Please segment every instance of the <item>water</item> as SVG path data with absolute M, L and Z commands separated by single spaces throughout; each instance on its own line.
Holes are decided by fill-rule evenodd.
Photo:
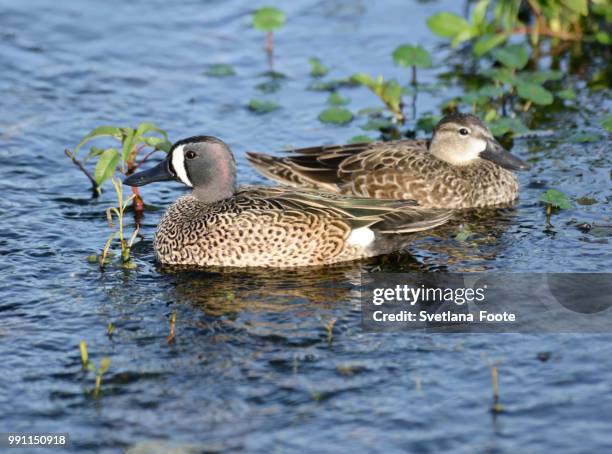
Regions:
M 275 69 L 288 75 L 280 92 L 264 96 L 255 88 L 267 68 L 262 34 L 250 28 L 250 13 L 258 5 L 245 1 L 56 2 L 4 0 L 0 18 L 0 89 L 3 95 L 0 116 L 0 313 L 0 431 L 70 432 L 72 450 L 118 451 L 129 447 L 147 452 L 155 440 L 197 450 L 405 450 L 470 452 L 557 449 L 567 451 L 598 451 L 611 445 L 612 371 L 609 335 L 500 335 L 366 334 L 361 332 L 358 288 L 361 271 L 611 271 L 610 228 L 579 230 L 578 223 L 611 224 L 610 138 L 588 145 L 569 144 L 566 137 L 576 130 L 594 131 L 594 117 L 610 106 L 609 93 L 591 95 L 582 89 L 582 111 L 557 112 L 542 127 L 559 129 L 551 136 L 516 141 L 513 152 L 531 161 L 533 170 L 520 174 L 521 198 L 515 208 L 468 217 L 475 241 L 455 242 L 457 223 L 417 238 L 407 254 L 315 271 L 259 273 L 166 270 L 154 263 L 151 238 L 162 210 L 184 190 L 174 183 L 143 188 L 145 202 L 155 209 L 146 213 L 143 230 L 146 239 L 135 247 L 136 271 L 111 268 L 102 273 L 84 258 L 101 247 L 109 233 L 103 210 L 115 202 L 111 189 L 92 200 L 87 181 L 62 153 L 93 127 L 104 123 L 131 124 L 150 119 L 169 131 L 172 140 L 203 133 L 223 137 L 236 152 L 241 184 L 265 183 L 245 162 L 244 151 L 342 142 L 361 132 L 359 120 L 346 127 L 324 126 L 316 120 L 328 94 L 308 91 L 308 57 L 316 56 L 332 67 L 331 79 L 362 71 L 407 79 L 406 71 L 393 66 L 389 53 L 401 42 L 419 42 L 442 58 L 424 20 L 439 9 L 461 12 L 461 1 L 419 2 L 305 1 L 282 5 L 290 20 L 276 35 Z M 597 202 L 553 215 L 554 228 L 546 229 L 539 193 L 552 186 L 575 198 L 588 196 Z M 99 399 L 92 398 L 93 376 L 81 370 L 78 343 L 86 339 L 94 364 L 106 355 L 113 359 Z M 489 361 L 500 361 L 500 387 L 505 413 L 492 418 Z M 267 115 L 255 115 L 244 108 L 250 98 L 276 99 L 283 109 Z M 365 89 L 350 89 L 341 93 L 352 98 L 351 110 L 379 104 Z M 225 80 L 202 75 L 211 63 L 230 63 L 239 74 Z M 433 111 L 452 90 L 418 96 L 419 113 Z M 167 344 L 170 313 L 177 312 L 175 341 Z M 332 344 L 328 344 L 325 324 L 336 318 Z M 431 82 L 444 65 L 419 74 Z M 109 321 L 117 328 L 111 339 L 105 332 Z M 551 352 L 548 362 L 537 360 L 540 352 Z

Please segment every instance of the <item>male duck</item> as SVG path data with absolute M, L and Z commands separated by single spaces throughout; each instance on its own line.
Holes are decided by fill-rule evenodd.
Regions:
M 475 116 L 467 114 L 453 114 L 442 119 L 436 127 L 431 140 L 404 140 L 339 146 L 315 147 L 293 150 L 289 157 L 276 157 L 255 153 L 247 153 L 249 161 L 264 175 L 285 185 L 319 189 L 341 194 L 384 199 L 414 199 L 420 206 L 432 208 L 450 208 L 454 209 L 491 206 L 513 202 L 518 197 L 518 184 L 512 170 L 527 170 L 529 165 L 504 149 L 495 139 L 488 128 Z
M 129 176 L 124 183 L 131 186 L 139 186 L 156 181 L 177 180 L 193 188 L 191 194 L 179 198 L 167 211 L 160 221 L 155 237 L 154 246 L 158 258 L 162 263 L 180 265 L 253 267 L 288 267 L 330 264 L 388 253 L 398 248 L 397 233 L 422 231 L 444 223 L 451 217 L 449 210 L 434 210 L 415 207 L 415 201 L 390 201 L 351 197 L 285 188 L 255 187 L 235 188 L 236 166 L 232 152 L 224 142 L 214 137 L 201 136 L 185 139 L 174 144 L 166 159 L 151 169 Z M 409 242 L 404 238 L 403 245 Z

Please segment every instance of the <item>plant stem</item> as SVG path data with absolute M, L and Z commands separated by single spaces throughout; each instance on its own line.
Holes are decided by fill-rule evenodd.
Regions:
M 64 151 L 67 157 L 69 157 L 74 164 L 84 173 L 91 182 L 93 191 L 96 197 L 101 194 L 101 189 L 96 182 L 96 181 L 83 165 L 76 157 L 72 151 L 67 148 Z
M 411 83 L 416 89 L 417 81 L 417 69 L 415 65 L 412 65 L 412 74 Z
M 266 50 L 268 53 L 272 53 L 273 51 L 273 33 L 274 32 L 270 31 L 267 33 L 266 46 Z

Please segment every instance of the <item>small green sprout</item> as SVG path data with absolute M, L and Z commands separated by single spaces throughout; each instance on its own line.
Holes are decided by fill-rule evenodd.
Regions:
M 333 340 L 333 329 L 337 320 L 338 319 L 332 318 L 326 323 L 325 327 L 327 335 L 327 341 L 328 345 L 331 345 Z
M 124 200 L 123 197 L 123 186 L 121 180 L 113 177 L 112 182 L 115 188 L 118 202 L 118 206 L 109 208 L 106 211 L 109 227 L 113 228 L 113 214 L 117 217 L 118 229 L 111 234 L 106 243 L 99 258 L 99 265 L 102 270 L 105 267 L 110 246 L 118 234 L 121 248 L 121 259 L 122 267 L 129 269 L 134 268 L 135 264 L 130 260 L 130 253 L 133 243 L 139 232 L 139 228 L 137 225 L 129 240 L 126 240 L 124 228 L 124 214 L 135 194 L 133 194 Z
M 100 365 L 97 367 L 89 361 L 89 358 L 86 341 L 82 340 L 79 345 L 81 357 L 82 364 L 83 368 L 95 374 L 95 387 L 93 391 L 94 397 L 98 397 L 101 390 L 102 380 L 103 375 L 107 372 L 109 368 L 111 363 L 111 359 L 107 357 L 103 357 L 100 362 Z
M 111 339 L 115 331 L 115 327 L 113 323 L 112 322 L 108 322 L 107 327 L 107 336 Z
M 166 338 L 166 343 L 170 344 L 174 341 L 175 337 L 175 329 L 176 321 L 177 317 L 176 312 L 172 312 L 172 313 L 169 320 L 170 328 L 169 334 Z
M 543 193 L 540 197 L 539 202 L 546 204 L 546 219 L 547 225 L 550 225 L 550 218 L 554 209 L 571 209 L 572 205 L 568 197 L 563 193 L 559 191 L 554 189 L 550 189 Z
M 258 9 L 253 16 L 252 21 L 253 26 L 257 29 L 267 32 L 267 37 L 266 50 L 269 54 L 273 52 L 273 31 L 283 26 L 286 21 L 285 15 L 278 9 L 274 7 L 263 7 Z
M 309 58 L 310 70 L 310 75 L 316 78 L 325 76 L 329 71 L 327 67 L 322 64 L 321 60 L 315 57 Z
M 612 132 L 612 114 L 608 114 L 600 120 L 600 124 L 601 124 L 603 128 L 609 132 Z
M 503 412 L 503 407 L 500 402 L 499 382 L 498 377 L 499 373 L 498 372 L 498 364 L 490 364 L 491 377 L 493 394 L 493 401 L 491 409 L 491 413 L 497 414 Z

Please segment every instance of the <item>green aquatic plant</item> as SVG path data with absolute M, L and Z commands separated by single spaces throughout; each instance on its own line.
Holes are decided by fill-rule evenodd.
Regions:
M 93 373 L 95 377 L 95 387 L 92 393 L 94 397 L 98 397 L 100 393 L 102 384 L 102 378 L 105 373 L 109 370 L 111 363 L 111 359 L 108 357 L 103 357 L 100 362 L 99 366 L 97 367 L 89 361 L 89 356 L 86 341 L 82 340 L 79 345 L 80 352 L 81 356 L 81 360 L 83 368 L 88 371 Z
M 394 61 L 397 65 L 405 67 L 410 67 L 412 71 L 411 82 L 412 86 L 417 84 L 417 68 L 428 68 L 432 66 L 432 60 L 427 50 L 420 46 L 415 46 L 407 44 L 404 44 L 395 49 L 392 55 Z
M 563 193 L 555 189 L 550 189 L 540 195 L 539 201 L 546 205 L 546 221 L 547 225 L 550 225 L 550 219 L 554 209 L 571 209 L 572 205 L 568 197 Z
M 352 76 L 352 80 L 370 89 L 373 93 L 377 95 L 393 115 L 396 120 L 399 124 L 403 124 L 405 121 L 405 117 L 403 113 L 402 88 L 395 80 L 391 80 L 385 81 L 383 76 L 379 76 L 374 79 L 370 75 L 363 73 L 359 73 Z
M 249 110 L 255 113 L 262 114 L 268 113 L 276 110 L 280 108 L 280 105 L 276 102 L 264 100 L 252 99 L 247 106 L 248 110 Z
M 493 396 L 493 400 L 491 408 L 491 413 L 497 414 L 503 412 L 503 408 L 500 402 L 499 379 L 498 364 L 491 364 L 490 367 L 492 388 Z
M 513 36 L 525 36 L 537 55 L 540 51 L 538 45 L 544 39 L 551 40 L 554 54 L 566 42 L 582 43 L 587 42 L 598 42 L 606 45 L 610 43 L 611 36 L 606 26 L 612 16 L 612 4 L 607 0 L 498 0 L 494 2 L 490 0 L 478 0 L 472 10 L 470 20 L 449 12 L 439 12 L 430 17 L 427 22 L 428 27 L 437 35 L 450 40 L 454 47 L 466 42 L 471 43 L 474 54 L 480 56 L 503 44 Z
M 315 57 L 309 58 L 310 70 L 310 76 L 317 78 L 325 76 L 329 71 L 329 70 L 326 66 L 322 64 L 321 60 Z
M 252 23 L 254 27 L 267 33 L 266 50 L 269 54 L 273 52 L 273 31 L 283 26 L 286 21 L 285 13 L 274 7 L 262 7 L 255 12 L 252 18 Z
M 117 218 L 118 228 L 110 236 L 106 242 L 100 255 L 98 260 L 100 268 L 103 269 L 106 265 L 110 247 L 117 236 L 121 247 L 121 265 L 123 268 L 130 269 L 136 266 L 131 260 L 131 250 L 133 243 L 139 232 L 138 224 L 129 239 L 126 238 L 124 224 L 124 216 L 129 204 L 135 196 L 134 194 L 130 195 L 127 199 L 123 199 L 123 185 L 120 179 L 112 177 L 112 182 L 115 188 L 117 196 L 118 206 L 107 208 L 106 213 L 109 227 L 114 228 L 113 221 L 113 214 Z
M 334 106 L 341 106 L 349 104 L 352 100 L 349 98 L 344 98 L 336 92 L 331 92 L 327 100 L 327 104 Z
M 167 133 L 151 122 L 142 122 L 135 128 L 103 125 L 93 129 L 75 146 L 73 150 L 65 149 L 65 154 L 72 160 L 89 179 L 96 194 L 100 194 L 102 184 L 117 174 L 118 172 L 126 176 L 133 173 L 155 153 L 159 151 L 168 152 L 172 145 L 168 140 Z M 92 141 L 106 138 L 119 142 L 119 147 L 114 146 L 103 148 L 91 146 L 88 154 L 81 161 L 77 158 L 79 150 L 86 144 Z M 141 213 L 144 209 L 144 203 L 137 188 L 133 187 L 132 191 L 134 195 L 134 208 L 137 213 Z M 87 164 L 91 161 L 95 161 L 93 175 L 87 168 Z M 138 157 L 143 153 L 147 153 L 142 158 Z
M 319 114 L 318 118 L 322 123 L 343 124 L 347 124 L 353 120 L 353 115 L 350 110 L 345 108 L 336 106 L 332 106 L 324 110 Z
M 204 74 L 210 77 L 217 77 L 219 78 L 232 76 L 236 74 L 235 70 L 231 65 L 227 64 L 211 64 L 208 68 Z
M 174 341 L 175 337 L 175 329 L 177 316 L 175 311 L 170 316 L 169 323 L 170 327 L 169 328 L 169 333 L 167 337 L 166 336 L 166 341 L 169 345 L 170 344 Z

